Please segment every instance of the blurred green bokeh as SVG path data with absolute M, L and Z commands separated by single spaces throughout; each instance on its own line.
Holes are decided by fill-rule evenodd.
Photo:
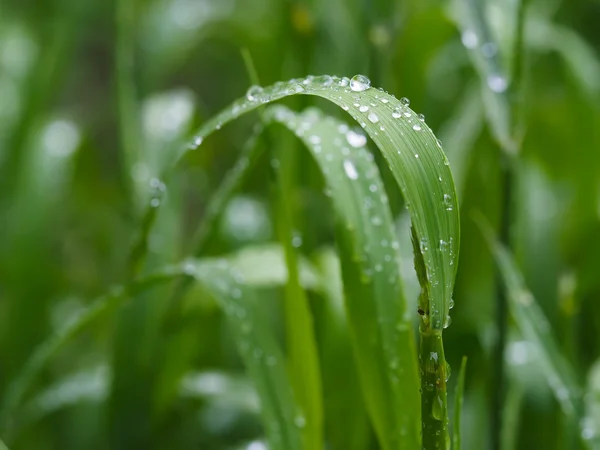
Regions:
M 168 159 L 169 152 L 190 137 L 193 129 L 244 93 L 251 84 L 240 50 L 249 50 L 262 85 L 312 74 L 369 75 L 371 83 L 411 102 L 443 142 L 459 191 L 462 219 L 461 252 L 451 325 L 445 332 L 447 360 L 457 370 L 464 354 L 469 358 L 465 389 L 462 442 L 465 449 L 493 449 L 494 436 L 500 436 L 503 449 L 576 449 L 579 444 L 540 372 L 535 353 L 509 320 L 505 362 L 505 408 L 501 430 L 492 419 L 495 382 L 494 347 L 498 333 L 495 313 L 498 282 L 493 258 L 471 214 L 480 210 L 498 231 L 504 218 L 503 199 L 507 189 L 503 172 L 505 157 L 476 67 L 468 55 L 461 2 L 424 0 L 71 0 L 0 0 L 0 406 L 33 350 L 78 314 L 94 298 L 129 279 L 129 250 L 139 232 L 144 204 L 153 201 L 145 188 Z M 197 288 L 190 289 L 182 301 L 171 302 L 178 283 L 155 288 L 88 327 L 52 359 L 0 434 L 11 449 L 264 449 L 257 394 L 247 377 L 219 308 Z M 532 0 L 527 3 L 523 43 L 524 62 L 522 87 L 510 101 L 519 106 L 519 150 L 510 184 L 509 242 L 526 282 L 553 327 L 553 332 L 584 387 L 591 432 L 600 432 L 600 150 L 600 0 Z M 185 158 L 168 184 L 150 238 L 146 270 L 182 260 L 193 251 L 191 244 L 207 203 L 251 135 L 257 116 L 234 121 Z M 286 267 L 276 248 L 268 184 L 269 160 L 264 156 L 238 194 L 228 205 L 203 255 L 228 255 L 264 282 L 260 297 L 277 334 L 283 336 L 281 306 Z M 338 332 L 333 313 L 311 287 L 332 271 L 333 219 L 318 171 L 308 155 L 299 152 L 295 162 L 300 187 L 293 198 L 302 225 L 294 239 L 302 252 L 301 277 L 308 290 L 319 344 Z M 324 397 L 355 375 L 347 346 L 321 346 L 322 358 L 332 361 L 323 377 Z M 511 46 L 510 12 L 517 0 L 487 0 L 486 14 L 501 51 Z M 402 242 L 408 236 L 402 198 L 386 167 L 380 165 Z M 333 404 L 324 422 L 331 450 L 342 449 L 345 421 Z M 304 97 L 284 101 L 295 110 L 314 105 L 346 121 L 348 117 L 321 100 Z M 356 449 L 378 449 L 371 427 L 359 416 L 361 442 L 345 443 Z M 405 285 L 415 287 L 409 243 L 402 245 Z M 298 145 L 275 134 L 274 139 L 291 149 Z

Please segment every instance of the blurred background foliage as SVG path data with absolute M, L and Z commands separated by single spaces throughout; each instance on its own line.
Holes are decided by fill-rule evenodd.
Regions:
M 494 392 L 498 385 L 494 353 L 498 329 L 495 313 L 498 282 L 493 258 L 471 214 L 479 210 L 500 231 L 502 220 L 508 220 L 508 241 L 528 286 L 550 322 L 555 335 L 585 391 L 591 432 L 596 434 L 600 420 L 600 95 L 600 2 L 596 0 L 530 0 L 525 14 L 523 85 L 511 101 L 519 106 L 518 144 L 506 144 L 480 79 L 482 69 L 466 50 L 474 45 L 464 25 L 463 2 L 431 0 L 160 0 L 113 1 L 73 0 L 2 0 L 0 12 L 0 399 L 4 399 L 31 352 L 110 286 L 128 280 L 128 252 L 140 229 L 142 206 L 152 200 L 144 186 L 197 125 L 246 92 L 250 83 L 240 50 L 250 51 L 262 84 L 313 74 L 368 74 L 373 84 L 410 100 L 442 141 L 454 174 L 461 203 L 462 239 L 452 324 L 446 332 L 446 359 L 457 369 L 464 354 L 469 358 L 464 401 L 463 449 L 486 449 L 499 439 L 504 450 L 533 448 L 572 449 L 576 444 L 536 361 L 536 351 L 509 322 L 505 356 L 504 421 L 494 420 Z M 258 398 L 244 371 L 219 308 L 197 288 L 190 289 L 182 302 L 170 302 L 177 282 L 136 297 L 128 306 L 95 322 L 54 356 L 2 433 L 14 449 L 263 449 Z M 336 405 L 336 392 L 355 387 L 353 363 L 343 337 L 336 258 L 332 251 L 333 219 L 318 171 L 308 155 L 299 153 L 294 164 L 301 187 L 292 197 L 302 224 L 292 243 L 302 251 L 301 278 L 310 295 L 321 354 L 326 405 L 326 433 L 331 449 L 378 448 L 365 416 L 352 415 L 353 425 Z M 252 133 L 257 116 L 240 119 L 203 144 L 203 151 L 189 154 L 167 186 L 149 242 L 148 268 L 182 260 L 193 251 L 192 240 L 207 203 Z M 227 255 L 261 286 L 261 296 L 274 328 L 283 335 L 281 312 L 286 267 L 274 237 L 266 161 L 257 165 L 239 193 L 227 205 L 203 255 Z M 511 14 L 517 0 L 483 1 L 493 37 L 501 48 L 511 48 Z M 404 245 L 403 274 L 416 302 L 411 252 L 401 197 L 385 167 L 381 168 Z M 295 109 L 314 104 L 345 121 L 348 117 L 321 101 L 304 97 L 285 101 Z M 517 151 L 512 178 L 503 177 L 506 151 Z M 300 145 L 284 138 L 276 141 L 291 148 Z M 502 206 L 508 191 L 512 199 L 507 211 Z M 122 74 L 130 74 L 134 83 L 121 82 Z M 343 435 L 352 426 L 354 442 Z

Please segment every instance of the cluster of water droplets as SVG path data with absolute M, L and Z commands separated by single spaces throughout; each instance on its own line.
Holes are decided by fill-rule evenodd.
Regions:
M 187 148 L 194 149 L 201 145 L 205 137 L 213 131 L 219 129 L 226 123 L 242 114 L 259 106 L 293 94 L 315 94 L 326 93 L 334 95 L 323 95 L 337 101 L 343 109 L 350 112 L 359 122 L 364 127 L 368 121 L 373 124 L 379 124 L 379 130 L 373 134 L 386 130 L 382 122 L 382 115 L 389 115 L 389 107 L 381 108 L 389 103 L 389 99 L 385 96 L 375 95 L 375 100 L 362 99 L 361 93 L 372 89 L 370 79 L 363 75 L 356 75 L 351 78 L 326 75 L 316 76 L 310 75 L 304 78 L 298 78 L 285 82 L 279 82 L 269 87 L 263 87 L 254 85 L 249 88 L 243 98 L 237 101 L 228 109 L 205 124 Z M 424 116 L 416 115 L 408 108 L 409 104 L 408 99 L 402 98 L 400 106 L 392 111 L 391 116 L 395 119 L 402 118 L 408 120 L 412 130 L 417 132 L 424 129 Z M 354 95 L 351 105 L 346 103 L 341 95 L 335 95 L 336 92 Z M 381 92 L 386 92 L 376 89 Z
M 150 195 L 150 199 L 149 204 L 151 208 L 156 208 L 160 206 L 163 196 L 166 191 L 166 187 L 165 183 L 158 178 L 151 178 L 149 181 Z
M 494 66 L 491 63 L 498 54 L 498 49 L 495 43 L 488 41 L 482 42 L 477 33 L 471 29 L 465 29 L 461 35 L 461 40 L 466 49 L 479 52 L 485 61 L 491 66 Z M 488 86 L 493 92 L 500 93 L 504 92 L 508 87 L 508 81 L 506 76 L 496 71 L 492 71 L 486 78 L 486 82 Z

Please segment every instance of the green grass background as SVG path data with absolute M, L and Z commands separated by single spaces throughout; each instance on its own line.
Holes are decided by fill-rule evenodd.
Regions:
M 217 223 L 209 236 L 200 237 L 202 257 L 226 256 L 242 265 L 247 278 L 255 276 L 262 320 L 280 341 L 290 340 L 284 305 L 291 292 L 284 267 L 297 264 L 302 292 L 310 306 L 321 372 L 325 440 L 331 449 L 379 449 L 361 394 L 347 331 L 334 243 L 335 219 L 319 169 L 300 144 L 276 129 L 257 144 L 251 141 L 259 115 L 247 115 L 224 127 L 178 164 L 165 189 L 158 183 L 148 193 L 148 175 L 160 172 L 197 128 L 253 85 L 240 50 L 248 49 L 262 85 L 312 74 L 351 76 L 360 72 L 397 97 L 407 97 L 442 142 L 454 176 L 461 209 L 462 234 L 451 326 L 444 331 L 446 359 L 454 371 L 448 382 L 451 402 L 463 355 L 468 357 L 461 428 L 463 449 L 578 449 L 580 433 L 600 434 L 600 32 L 600 3 L 596 0 L 530 0 L 462 1 L 398 0 L 133 0 L 127 1 L 1 0 L 0 9 L 0 409 L 4 409 L 31 353 L 101 295 L 141 273 L 181 261 L 196 251 L 198 224 L 212 212 L 206 208 L 241 152 L 251 153 L 251 167 L 230 200 L 219 206 Z M 255 384 L 249 379 L 236 346 L 235 332 L 208 288 L 188 285 L 182 298 L 180 281 L 154 287 L 91 323 L 56 353 L 3 423 L 0 435 L 12 449 L 260 449 L 265 436 Z M 586 423 L 579 427 L 562 410 L 548 381 L 539 344 L 523 329 L 538 316 L 505 317 L 497 309 L 504 288 L 489 247 L 475 217 L 482 215 L 509 248 L 526 285 L 548 321 L 552 355 L 560 353 L 581 390 Z M 375 152 L 401 245 L 402 276 L 415 323 L 418 291 L 403 199 L 384 160 Z M 273 191 L 285 190 L 293 219 L 292 246 L 298 249 L 299 261 L 286 261 L 276 244 L 281 219 Z M 147 241 L 148 255 L 143 261 L 132 260 L 130 250 L 144 229 L 144 207 L 150 202 L 161 203 Z M 319 98 L 298 95 L 282 102 L 297 111 L 312 105 L 354 126 L 347 114 Z M 506 92 L 493 92 L 489 77 L 501 73 L 510 83 Z M 283 164 L 290 184 L 273 186 L 273 166 Z M 469 30 L 477 30 L 478 46 L 469 51 Z M 498 335 L 505 344 L 499 372 Z M 247 150 L 255 145 L 267 150 L 259 154 Z

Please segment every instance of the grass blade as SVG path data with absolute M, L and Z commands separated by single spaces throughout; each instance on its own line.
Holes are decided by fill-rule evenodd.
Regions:
M 273 196 L 277 233 L 283 249 L 288 275 L 285 285 L 284 307 L 287 355 L 289 371 L 293 389 L 300 411 L 298 416 L 294 418 L 294 424 L 301 429 L 303 443 L 302 447 L 318 450 L 323 448 L 323 415 L 321 373 L 314 328 L 314 323 L 307 296 L 301 286 L 298 268 L 298 256 L 293 245 L 294 212 L 291 200 L 294 195 L 294 154 L 290 152 L 284 153 L 278 149 L 273 152 L 280 164 L 276 172 L 276 182 L 273 186 Z
M 241 275 L 223 260 L 215 261 L 189 261 L 184 264 L 187 273 L 192 276 L 209 290 L 222 307 L 231 326 L 230 329 L 249 374 L 253 380 L 260 397 L 263 417 L 270 448 L 278 450 L 298 450 L 302 449 L 299 429 L 297 425 L 298 412 L 286 371 L 285 359 L 265 316 L 264 308 L 250 290 L 243 284 Z
M 280 82 L 268 88 L 252 87 L 243 99 L 237 101 L 203 125 L 188 146 L 180 149 L 175 159 L 179 160 L 188 150 L 198 148 L 206 137 L 237 117 L 262 105 L 292 95 L 301 94 L 319 96 L 331 101 L 346 110 L 365 130 L 374 141 L 386 159 L 410 209 L 412 221 L 419 239 L 428 244 L 424 256 L 427 274 L 427 281 L 431 288 L 430 320 L 432 328 L 442 330 L 449 310 L 449 302 L 453 288 L 459 244 L 459 217 L 454 185 L 448 162 L 433 132 L 408 106 L 408 101 L 400 100 L 381 90 L 362 84 L 352 90 L 348 78 L 324 76 L 292 80 L 286 83 Z
M 513 258 L 506 248 L 497 241 L 490 226 L 482 216 L 476 214 L 475 219 L 488 243 L 498 265 L 508 293 L 509 306 L 513 317 L 520 331 L 526 339 L 534 345 L 540 362 L 543 367 L 549 385 L 564 414 L 569 418 L 574 418 L 581 428 L 585 425 L 582 392 L 572 367 L 562 353 L 558 344 L 553 336 L 551 326 L 536 302 L 532 295 L 526 287 L 522 276 Z M 581 437 L 588 448 L 595 449 L 600 448 L 600 437 L 586 435 L 583 427 Z
M 465 376 L 467 364 L 467 357 L 463 356 L 455 392 L 454 415 L 453 440 L 453 450 L 461 450 L 461 422 L 462 410 L 464 395 Z
M 400 101 L 383 91 L 371 88 L 367 79 L 358 76 L 351 79 L 326 76 L 309 77 L 276 84 L 268 88 L 252 87 L 244 98 L 236 102 L 202 126 L 189 146 L 181 149 L 174 159 L 178 160 L 190 149 L 196 149 L 206 137 L 240 115 L 267 103 L 295 94 L 315 95 L 328 99 L 349 112 L 371 136 L 386 159 L 410 209 L 413 226 L 420 243 L 426 276 L 421 279 L 428 293 L 424 317 L 424 327 L 435 337 L 436 345 L 441 345 L 441 333 L 448 316 L 450 301 L 454 283 L 459 242 L 459 224 L 458 207 L 454 185 L 447 161 L 439 143 L 429 128 L 408 106 L 408 101 Z M 438 440 L 447 441 L 447 415 L 445 405 L 439 425 Z M 445 383 L 439 386 L 439 397 L 445 402 Z M 352 239 L 350 230 L 346 250 L 350 252 Z M 346 134 L 346 138 L 356 143 L 355 134 Z M 439 352 L 441 359 L 441 367 L 445 367 L 443 352 Z M 354 275 L 359 279 L 363 270 L 358 270 Z M 341 226 L 340 235 L 346 233 Z
M 463 43 L 467 49 L 474 67 L 478 74 L 481 81 L 481 93 L 490 129 L 502 148 L 509 153 L 516 153 L 518 149 L 512 127 L 512 113 L 508 95 L 509 91 L 509 86 L 512 81 L 509 76 L 508 70 L 502 59 L 507 48 L 500 45 L 491 30 L 486 15 L 485 7 L 487 3 L 474 0 L 455 0 L 452 13 L 460 29 Z
M 258 390 L 262 403 L 262 409 L 266 428 L 272 448 L 280 450 L 300 450 L 300 440 L 297 428 L 293 425 L 297 412 L 285 371 L 281 351 L 250 289 L 242 284 L 243 277 L 224 260 L 215 261 L 189 260 L 181 264 L 166 267 L 143 277 L 127 286 L 117 286 L 108 294 L 99 298 L 69 323 L 35 350 L 20 375 L 11 385 L 10 394 L 3 405 L 1 426 L 4 431 L 9 430 L 15 435 L 18 431 L 11 422 L 13 415 L 39 373 L 64 344 L 104 314 L 121 306 L 128 300 L 158 284 L 162 284 L 183 276 L 191 276 L 203 285 L 219 302 L 232 326 L 241 355 Z
M 317 332 L 321 351 L 321 363 L 323 377 L 325 420 L 327 442 L 334 449 L 363 450 L 368 448 L 371 435 L 368 418 L 362 394 L 355 357 L 352 352 L 349 327 L 344 307 L 344 297 L 340 261 L 334 249 L 328 247 L 318 251 L 314 259 L 320 270 L 323 281 L 323 301 L 318 303 L 319 307 L 316 313 Z
M 349 318 L 352 339 L 367 406 L 382 446 L 389 449 L 418 447 L 419 418 L 412 408 L 418 408 L 418 382 L 415 350 L 410 319 L 398 277 L 397 247 L 393 232 L 393 223 L 387 204 L 387 198 L 376 165 L 365 147 L 366 139 L 350 130 L 347 125 L 310 109 L 298 115 L 287 108 L 275 106 L 266 111 L 265 119 L 283 124 L 299 136 L 314 157 L 324 177 L 339 224 L 337 236 L 345 291 L 346 308 Z

